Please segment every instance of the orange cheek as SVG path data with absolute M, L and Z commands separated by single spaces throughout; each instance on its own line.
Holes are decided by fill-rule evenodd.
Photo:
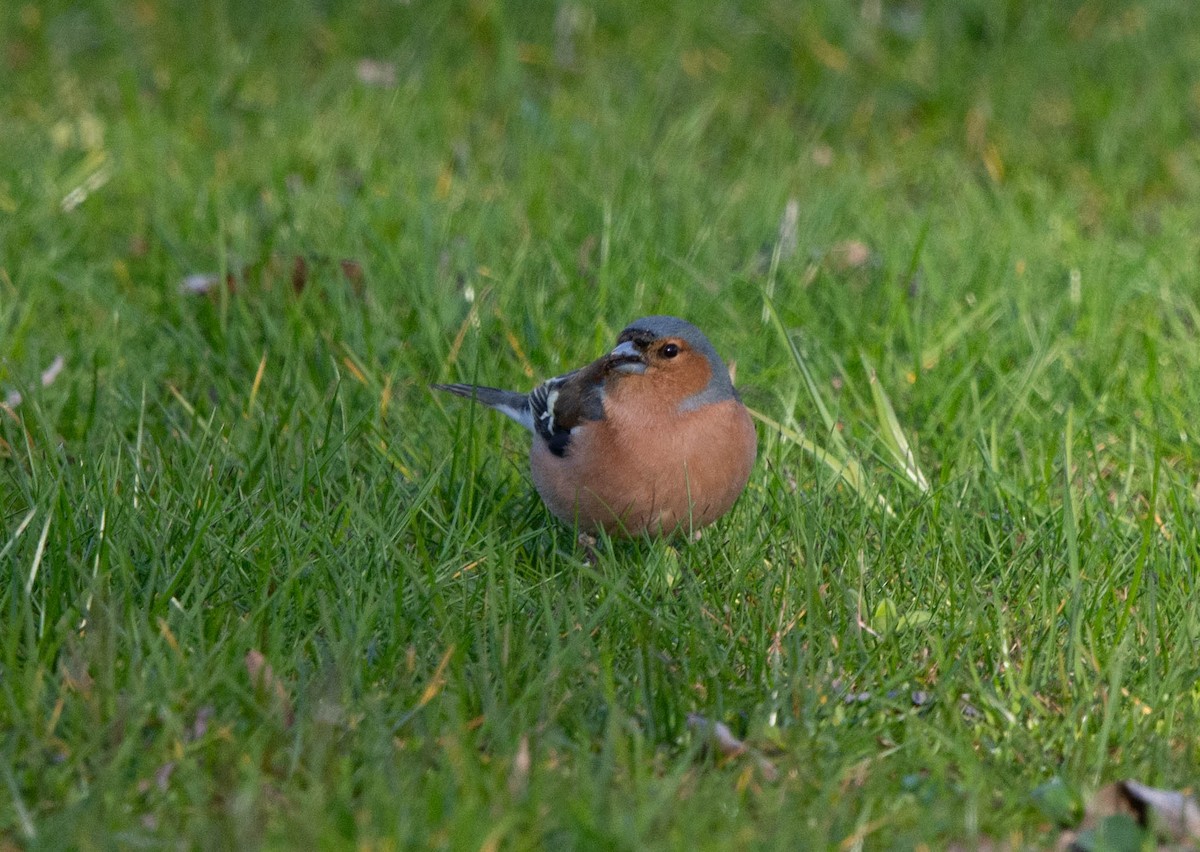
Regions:
M 708 384 L 712 376 L 711 369 L 706 358 L 695 353 L 687 352 L 673 360 L 661 362 L 654 371 L 654 381 L 664 394 L 681 400 L 704 389 Z
M 608 399 L 604 406 L 609 417 L 643 423 L 650 422 L 673 413 L 682 401 L 704 389 L 711 379 L 711 369 L 703 356 L 688 352 L 673 359 L 658 359 L 643 375 L 621 377 L 606 388 Z

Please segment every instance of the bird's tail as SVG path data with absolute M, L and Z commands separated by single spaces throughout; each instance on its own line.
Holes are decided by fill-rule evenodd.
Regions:
M 459 396 L 476 400 L 504 414 L 519 423 L 532 433 L 535 429 L 528 394 L 482 386 L 463 384 L 431 384 L 432 389 L 451 393 Z

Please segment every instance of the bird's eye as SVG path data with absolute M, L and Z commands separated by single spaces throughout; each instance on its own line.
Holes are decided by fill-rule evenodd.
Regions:
M 679 346 L 673 343 L 666 343 L 661 349 L 662 356 L 666 358 L 675 358 L 679 353 Z

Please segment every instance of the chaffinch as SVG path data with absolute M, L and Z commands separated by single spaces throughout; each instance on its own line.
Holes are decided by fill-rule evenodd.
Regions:
M 744 489 L 756 457 L 756 431 L 723 362 L 703 333 L 692 324 L 671 316 L 651 316 L 634 321 L 620 333 L 615 349 L 585 367 L 547 381 L 528 394 L 465 384 L 432 385 L 435 389 L 478 400 L 521 424 L 533 434 L 530 460 L 533 482 L 552 514 L 588 533 L 603 529 L 613 535 L 666 534 L 708 525 L 727 512 Z

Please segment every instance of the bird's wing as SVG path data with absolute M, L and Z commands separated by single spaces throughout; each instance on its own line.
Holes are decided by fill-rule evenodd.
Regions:
M 536 434 L 545 440 L 553 455 L 563 456 L 570 441 L 572 430 L 584 422 L 601 420 L 604 416 L 604 383 L 611 373 L 609 359 L 602 358 L 589 366 L 549 380 L 534 390 L 528 397 Z

